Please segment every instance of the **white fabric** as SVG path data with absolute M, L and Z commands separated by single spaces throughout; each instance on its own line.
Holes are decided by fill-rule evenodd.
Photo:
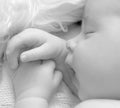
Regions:
M 60 87 L 59 91 L 57 93 L 54 97 L 52 101 L 51 100 L 50 108 L 74 108 L 74 106 L 75 106 L 79 103 L 79 99 L 74 96 L 65 84 L 64 81 Z
M 14 95 L 13 90 L 11 84 L 11 82 L 7 73 L 5 72 L 6 71 L 2 72 L 2 82 L 0 84 L 0 108 L 13 108 L 14 104 L 14 97 L 13 93 Z

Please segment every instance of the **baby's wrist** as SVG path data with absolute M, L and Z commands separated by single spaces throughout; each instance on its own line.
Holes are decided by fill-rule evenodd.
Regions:
M 24 98 L 17 101 L 16 100 L 15 107 L 16 108 L 48 108 L 48 101 L 46 99 L 38 97 L 27 97 L 29 98 Z
M 45 88 L 39 87 L 32 87 L 28 89 L 20 92 L 17 96 L 16 94 L 16 99 L 17 101 L 27 98 L 36 97 L 45 99 L 45 100 L 49 101 L 50 98 L 52 94 L 50 90 L 49 91 Z M 38 86 L 39 86 L 39 85 L 38 84 Z

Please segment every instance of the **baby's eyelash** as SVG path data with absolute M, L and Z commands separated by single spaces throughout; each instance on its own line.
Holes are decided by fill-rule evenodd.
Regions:
M 96 33 L 94 31 L 90 31 L 88 32 L 83 33 L 85 34 L 84 37 L 86 39 L 91 38 L 89 37 L 94 36 L 92 34 Z
M 85 34 L 90 34 L 95 32 L 93 31 L 87 31 L 89 32 L 85 32 Z

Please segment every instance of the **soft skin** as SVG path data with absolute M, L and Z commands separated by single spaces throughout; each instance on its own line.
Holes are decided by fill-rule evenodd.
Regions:
M 120 99 L 120 88 L 119 84 L 120 80 L 120 60 L 119 62 L 120 54 L 120 36 L 119 38 L 120 33 L 119 28 L 120 28 L 119 7 L 119 0 L 88 0 L 86 3 L 86 7 L 85 7 L 81 34 L 76 37 L 68 42 L 67 46 L 69 50 L 69 53 L 66 59 L 66 61 L 75 72 L 75 75 L 77 79 L 76 87 L 77 87 L 79 92 L 78 94 L 81 100 L 96 99 L 102 99 L 100 98 L 111 99 Z M 80 104 L 83 105 L 82 108 L 88 107 L 89 106 L 91 108 L 91 106 L 95 105 L 94 102 L 96 103 L 97 102 L 93 100 L 92 102 L 90 101 L 85 102 L 85 104 Z M 104 100 L 98 100 L 99 102 L 98 107 L 102 102 L 102 105 Z M 110 105 L 112 101 L 108 101 L 107 104 Z M 77 108 L 80 107 L 78 108 L 82 107 L 78 105 Z
M 17 70 L 16 70 L 14 74 L 13 81 L 15 93 L 16 101 L 15 108 L 26 108 L 27 105 L 27 108 L 33 108 L 31 105 L 31 101 L 34 107 L 34 104 L 36 107 L 34 108 L 37 108 L 41 107 L 40 101 L 42 100 L 43 103 L 43 100 L 47 102 L 45 103 L 49 102 L 53 94 L 57 91 L 57 87 L 58 87 L 62 79 L 62 73 L 59 71 L 55 70 L 55 64 L 54 62 L 49 60 L 50 61 L 45 61 L 42 63 L 39 61 L 28 63 L 22 63 Z M 35 103 L 38 101 L 40 103 Z M 25 103 L 27 102 L 28 104 Z M 31 100 L 32 98 L 32 102 Z
M 120 5 L 119 0 L 88 0 L 85 7 L 83 21 L 82 27 L 82 31 L 80 35 L 74 39 L 70 40 L 67 45 L 68 48 L 70 52 L 69 53 L 66 61 L 67 61 L 74 70 L 78 81 L 78 85 L 77 85 L 79 93 L 78 92 L 79 96 L 82 100 L 91 99 L 99 99 L 103 98 L 108 99 L 120 99 L 120 88 L 119 84 L 120 80 L 120 29 L 119 31 L 120 25 L 120 15 L 119 17 L 120 11 Z
M 9 40 L 6 51 L 7 59 L 9 63 L 10 66 L 15 69 L 16 68 L 18 67 L 19 61 L 19 60 L 23 62 L 28 62 L 32 61 L 41 60 L 53 59 L 56 63 L 56 68 L 61 71 L 63 72 L 63 78 L 66 83 L 71 89 L 75 94 L 76 90 L 75 87 L 73 84 L 71 79 L 73 75 L 73 73 L 69 67 L 68 69 L 68 65 L 64 63 L 67 54 L 66 41 L 56 36 L 39 29 L 36 29 L 30 28 L 28 29 L 27 29 L 13 37 Z M 75 31 L 75 33 L 68 32 L 68 33 L 64 34 L 66 38 L 69 33 L 73 34 L 73 35 L 78 34 L 78 29 L 78 28 L 74 26 L 77 30 L 77 31 L 72 29 L 71 31 Z M 58 34 L 56 35 L 62 35 L 60 34 L 62 33 Z

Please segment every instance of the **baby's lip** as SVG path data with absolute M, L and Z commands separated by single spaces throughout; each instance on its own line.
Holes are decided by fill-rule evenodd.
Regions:
M 66 63 L 66 65 L 67 63 L 69 67 L 72 72 L 75 73 L 75 72 L 72 66 L 73 66 L 72 63 L 72 55 L 70 54 L 68 54 L 65 61 Z
M 72 57 L 73 56 L 69 53 L 66 58 L 65 61 L 71 68 Z
M 75 76 L 75 72 L 73 68 L 71 67 L 70 69 Z
M 66 47 L 68 51 L 68 53 L 72 53 L 71 43 L 72 42 L 68 41 L 67 40 Z

